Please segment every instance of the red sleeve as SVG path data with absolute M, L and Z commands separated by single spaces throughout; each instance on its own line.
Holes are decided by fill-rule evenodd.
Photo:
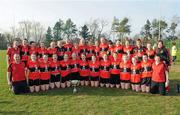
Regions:
M 7 71 L 10 72 L 12 72 L 12 65 L 11 63 L 8 67 Z
M 5 54 L 10 55 L 11 53 L 11 48 L 8 48 L 7 53 Z

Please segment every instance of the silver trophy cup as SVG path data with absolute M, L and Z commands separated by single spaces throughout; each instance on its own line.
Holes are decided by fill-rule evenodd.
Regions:
M 79 85 L 80 81 L 78 80 L 72 80 L 70 81 L 72 85 L 74 88 L 73 89 L 73 93 L 77 93 L 77 88 L 75 88 Z

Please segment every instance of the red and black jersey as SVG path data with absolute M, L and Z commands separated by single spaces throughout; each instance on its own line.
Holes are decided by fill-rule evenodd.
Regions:
M 74 60 L 72 59 L 70 64 L 71 68 L 71 72 L 74 73 L 75 72 L 79 72 L 79 60 L 78 59 Z
M 79 45 L 79 49 L 80 55 L 83 54 L 85 54 L 86 56 L 87 50 L 87 46 L 85 45 Z
M 38 57 L 41 58 L 42 58 L 44 54 L 48 54 L 47 49 L 45 48 L 38 48 Z
M 49 48 L 47 49 L 49 58 L 53 58 L 52 57 L 53 54 L 57 54 L 57 48 Z
M 152 61 L 149 60 L 145 62 L 143 61 L 141 62 L 142 74 L 142 76 L 140 77 L 144 78 L 148 77 L 152 77 Z
M 29 46 L 22 46 L 20 50 L 20 53 L 22 61 L 27 61 L 28 60 L 29 50 Z
M 60 74 L 60 65 L 59 61 L 53 61 L 53 59 L 50 63 L 50 66 L 51 74 L 55 75 Z
M 26 80 L 25 73 L 25 66 L 24 62 L 19 62 L 21 63 L 17 64 L 13 62 L 13 63 L 10 64 L 8 68 L 8 72 L 11 72 L 11 76 L 12 82 L 14 82 Z
M 110 69 L 111 74 L 120 74 L 120 70 L 119 63 L 120 65 L 120 60 L 118 59 L 114 60 L 116 59 L 112 59 L 111 62 L 111 71 Z
M 112 55 L 114 51 L 114 46 L 109 47 L 111 46 L 109 46 L 108 51 L 109 53 L 107 54 Z
M 100 65 L 99 61 L 95 61 L 95 62 L 90 61 L 89 63 L 89 67 L 90 73 L 88 74 L 92 77 L 98 77 L 100 72 L 99 73 Z
M 147 48 L 146 53 L 148 55 L 148 59 L 153 60 L 154 60 L 155 52 L 153 49 L 149 50 Z
M 79 60 L 79 65 L 80 69 L 79 72 L 81 77 L 85 77 L 89 76 L 89 66 L 87 61 Z
M 80 56 L 80 54 L 79 47 L 75 47 L 77 48 L 73 47 L 72 49 L 72 53 L 75 53 L 77 55 L 75 56 Z
M 131 77 L 130 81 L 133 83 L 140 83 L 141 79 L 141 64 L 137 63 L 135 64 L 131 64 Z
M 58 61 L 62 61 L 64 56 L 64 48 L 62 47 L 57 47 L 57 51 Z
M 106 78 L 104 79 L 110 78 L 110 69 L 111 63 L 108 59 L 107 61 L 101 60 L 100 65 L 100 77 L 102 78 Z
M 68 76 L 71 72 L 70 64 L 70 60 L 64 61 L 63 59 L 60 63 L 61 72 L 61 76 L 64 77 Z
M 40 74 L 39 71 L 39 63 L 40 62 L 36 61 L 29 60 L 27 63 L 27 67 L 29 71 L 29 75 L 28 78 L 32 80 L 39 79 Z
M 131 45 L 127 46 L 124 46 L 123 48 L 123 52 L 128 55 L 130 56 L 130 61 L 132 59 L 133 55 L 133 46 L 129 46 Z
M 96 46 L 94 46 L 95 55 L 98 60 L 99 60 L 99 56 L 100 48 Z
M 72 50 L 73 45 L 68 43 L 69 44 L 65 44 L 63 45 L 64 49 L 64 54 L 68 54 L 69 58 L 71 58 Z
M 120 62 L 120 79 L 123 80 L 130 80 L 131 76 L 131 63 L 129 62 L 124 63 L 126 62 Z
M 49 61 L 45 62 L 46 61 L 41 61 L 39 66 L 40 72 L 40 79 L 43 80 L 48 80 L 50 77 L 50 62 Z
M 135 47 L 134 50 L 134 55 L 138 57 L 138 61 L 139 63 L 142 59 L 142 57 L 146 50 L 145 48 L 141 46 L 142 47 Z
M 33 54 L 37 55 L 38 49 L 35 47 L 30 47 L 29 51 L 29 55 Z
M 7 53 L 7 54 L 9 57 L 9 58 L 8 60 L 9 64 L 13 62 L 14 60 L 14 54 L 20 54 L 20 49 L 18 48 L 11 47 L 13 48 L 8 48 Z
M 103 55 L 107 53 L 108 49 L 108 44 L 100 44 L 99 48 L 100 46 L 100 52 L 99 56 L 102 57 L 103 57 Z
M 91 55 L 92 57 L 95 53 L 95 47 L 91 45 L 92 46 L 88 46 L 87 49 L 87 58 L 91 58 Z

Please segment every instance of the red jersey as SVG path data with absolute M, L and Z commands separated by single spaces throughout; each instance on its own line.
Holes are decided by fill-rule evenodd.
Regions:
M 106 54 L 108 50 L 108 44 L 100 44 L 99 48 L 100 46 L 100 52 L 99 56 L 102 58 L 104 54 Z
M 20 52 L 21 57 L 22 61 L 27 61 L 28 60 L 29 50 L 29 46 L 22 46 Z
M 96 61 L 94 64 L 91 60 L 89 63 L 90 73 L 89 73 L 91 77 L 98 77 L 99 75 L 99 69 L 100 65 L 99 61 Z
M 86 56 L 87 50 L 87 46 L 85 45 L 79 45 L 80 56 L 81 54 L 85 54 Z
M 47 62 L 41 61 L 39 66 L 41 74 L 40 72 L 40 79 L 42 80 L 46 80 L 50 79 L 50 64 L 48 60 Z
M 7 53 L 7 54 L 9 57 L 8 61 L 9 63 L 9 64 L 13 62 L 14 60 L 14 54 L 20 54 L 20 50 L 21 49 L 17 48 L 16 49 L 12 47 L 13 48 L 8 48 Z
M 102 78 L 106 78 L 104 79 L 110 78 L 110 68 L 111 64 L 109 60 L 107 61 L 101 60 L 100 65 L 100 69 L 101 67 L 100 72 L 100 77 Z
M 130 56 L 130 61 L 132 59 L 133 55 L 133 47 L 131 46 L 124 46 L 123 48 L 123 52 L 128 55 Z
M 138 57 L 138 61 L 139 63 L 142 59 L 142 57 L 145 52 L 145 48 L 143 47 L 137 48 L 139 47 L 135 47 L 134 49 L 135 51 L 134 55 Z
M 166 68 L 165 64 L 161 62 L 157 65 L 156 66 L 155 61 L 152 65 L 153 72 L 152 73 L 152 81 L 159 82 L 165 82 L 166 80 L 166 75 L 165 74 Z
M 38 48 L 38 50 L 37 50 L 39 58 L 43 58 L 41 57 L 45 54 L 49 54 L 48 53 L 46 48 Z
M 80 76 L 85 77 L 89 76 L 89 66 L 87 61 L 84 61 L 80 60 L 79 63 L 80 68 L 79 73 L 80 71 Z
M 120 60 L 118 59 L 116 60 L 112 59 L 111 62 L 111 71 L 110 69 L 111 74 L 120 74 L 120 66 L 119 68 Z
M 70 64 L 71 66 L 71 72 L 75 73 L 73 72 L 79 72 L 79 61 L 77 59 L 75 60 L 72 59 Z
M 57 51 L 58 61 L 62 61 L 64 56 L 64 48 L 62 47 L 57 47 Z
M 39 79 L 40 74 L 39 69 L 39 65 L 38 61 L 35 61 L 35 62 L 31 60 L 30 59 L 27 63 L 27 67 L 29 71 L 29 75 L 28 78 L 32 80 Z
M 115 51 L 118 55 L 118 59 L 121 59 L 123 51 L 123 46 L 121 45 L 116 45 L 114 48 L 114 53 Z
M 60 65 L 59 61 L 56 61 L 56 62 L 52 60 L 50 64 L 50 66 L 51 74 L 55 75 L 60 74 Z
M 95 55 L 97 59 L 98 60 L 99 60 L 99 56 L 100 48 L 95 46 L 94 45 L 94 49 Z
M 144 78 L 148 77 L 152 77 L 152 63 L 149 59 L 147 62 L 142 61 L 141 63 L 142 71 L 142 76 L 140 77 Z
M 79 48 L 77 48 L 73 47 L 72 49 L 72 53 L 75 53 L 77 57 L 78 56 L 79 56 L 80 53 Z
M 146 50 L 146 54 L 148 55 L 148 59 L 152 60 L 153 61 L 154 60 L 155 52 L 153 49 L 151 50 Z
M 57 48 L 49 48 L 47 49 L 49 58 L 53 58 L 52 57 L 53 54 L 57 54 Z
M 141 64 L 137 63 L 138 64 L 133 65 L 135 64 L 131 64 L 131 77 L 130 81 L 133 83 L 140 83 L 141 79 Z
M 69 75 L 71 71 L 70 64 L 70 60 L 64 61 L 63 59 L 60 63 L 61 73 L 61 77 L 65 77 Z
M 71 58 L 72 50 L 73 45 L 71 44 L 65 44 L 63 45 L 64 49 L 64 53 L 67 54 L 68 54 L 69 58 Z
M 26 80 L 25 73 L 25 64 L 22 62 L 21 62 L 18 64 L 17 64 L 13 62 L 9 65 L 8 70 L 8 72 L 11 72 L 12 82 L 14 82 Z
M 30 47 L 29 51 L 29 55 L 34 54 L 38 55 L 37 54 L 38 49 L 36 47 L 34 48 Z
M 94 49 L 96 48 L 93 46 L 88 46 L 87 49 L 87 58 L 91 58 L 95 53 Z
M 125 62 L 120 62 L 120 79 L 123 80 L 130 80 L 131 76 L 131 63 L 130 62 L 124 63 Z

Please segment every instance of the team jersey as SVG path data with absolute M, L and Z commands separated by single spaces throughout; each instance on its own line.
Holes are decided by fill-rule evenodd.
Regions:
M 20 54 L 22 62 L 23 61 L 27 61 L 28 60 L 29 50 L 29 46 L 22 46 L 20 50 Z
M 75 56 L 80 56 L 80 54 L 79 47 L 75 47 L 77 48 L 73 47 L 72 49 L 72 53 L 75 53 L 77 55 Z
M 146 50 L 146 54 L 148 55 L 148 59 L 153 60 L 154 60 L 155 52 L 152 48 L 151 50 Z
M 111 74 L 120 74 L 120 70 L 119 63 L 120 65 L 120 60 L 118 59 L 115 60 L 114 58 L 112 61 L 111 59 L 111 69 L 110 70 Z
M 58 61 L 62 61 L 64 56 L 64 48 L 62 47 L 57 47 L 57 51 Z
M 87 46 L 85 45 L 79 45 L 79 49 L 80 55 L 83 54 L 85 54 L 86 56 L 87 50 Z
M 120 62 L 120 78 L 121 80 L 125 80 L 129 81 L 131 77 L 131 63 L 129 62 L 124 63 L 126 62 Z
M 71 58 L 72 50 L 73 45 L 71 44 L 65 44 L 63 45 L 64 49 L 64 54 L 66 54 L 70 57 L 68 58 Z
M 104 54 L 107 54 L 108 48 L 108 44 L 100 44 L 99 48 L 100 46 L 100 50 L 99 57 L 102 58 Z
M 95 61 L 95 62 L 90 61 L 89 64 L 90 73 L 88 74 L 92 77 L 98 77 L 99 75 L 99 69 L 100 65 L 99 61 Z
M 29 55 L 33 54 L 37 55 L 37 50 L 39 50 L 35 47 L 30 47 L 29 51 Z
M 74 60 L 72 59 L 70 64 L 71 68 L 71 72 L 74 73 L 75 72 L 79 72 L 79 60 L 78 59 Z
M 79 64 L 80 68 L 79 72 L 81 77 L 85 77 L 89 76 L 89 66 L 87 61 L 79 60 Z
M 9 48 L 8 47 L 7 54 L 9 57 L 8 62 L 9 64 L 13 62 L 14 60 L 14 54 L 20 54 L 20 49 L 19 48 L 15 48 L 11 47 L 13 48 Z
M 98 60 L 99 58 L 99 56 L 100 48 L 96 46 L 94 46 L 95 55 Z
M 9 65 L 8 70 L 8 72 L 11 72 L 11 76 L 12 82 L 16 82 L 26 80 L 25 73 L 25 66 L 24 62 L 19 62 L 21 63 L 17 64 L 13 62 Z
M 148 77 L 152 77 L 152 61 L 149 60 L 145 62 L 143 61 L 141 62 L 142 74 L 142 76 L 140 77 L 144 78 Z
M 40 79 L 43 80 L 48 80 L 50 77 L 50 63 L 48 60 L 47 62 L 41 61 L 39 66 L 40 72 Z
M 124 46 L 123 48 L 123 52 L 128 55 L 129 55 L 130 59 L 131 60 L 133 56 L 133 47 L 131 46 Z
M 131 80 L 130 78 L 131 83 L 140 83 L 141 79 L 141 64 L 137 63 L 134 65 L 135 64 L 131 64 Z
M 45 48 L 38 48 L 38 52 L 37 50 L 38 54 L 38 57 L 41 58 L 42 58 L 44 54 L 48 54 L 47 49 Z
M 109 60 L 106 61 L 102 60 L 101 59 L 100 66 L 100 77 L 102 78 L 106 78 L 104 79 L 110 78 L 110 68 L 111 64 Z
M 60 65 L 59 61 L 53 61 L 53 59 L 50 63 L 50 66 L 51 74 L 55 75 L 60 74 Z
M 91 55 L 92 57 L 95 53 L 94 48 L 95 50 L 94 46 L 88 46 L 87 49 L 87 58 L 90 58 L 91 60 Z
M 135 53 L 134 51 L 134 56 L 137 56 L 138 60 L 138 62 L 142 61 L 142 57 L 145 52 L 145 48 L 141 46 L 142 47 L 135 47 L 134 49 Z
M 123 51 L 123 46 L 121 45 L 116 45 L 114 48 L 114 53 L 115 51 L 118 55 L 118 59 L 121 59 Z
M 61 77 L 68 77 L 66 76 L 70 75 L 71 71 L 70 64 L 70 60 L 64 61 L 63 59 L 60 63 L 61 73 Z
M 152 81 L 159 82 L 165 82 L 166 80 L 166 74 L 165 76 L 166 67 L 164 63 L 162 62 L 160 62 L 160 63 L 156 65 L 155 62 L 152 64 L 152 70 L 153 68 L 152 75 Z
M 49 58 L 53 58 L 52 57 L 53 54 L 57 54 L 57 48 L 49 48 L 47 49 Z
M 28 78 L 32 80 L 39 79 L 40 74 L 39 69 L 39 63 L 40 62 L 36 61 L 29 60 L 27 63 L 27 69 L 29 70 L 29 74 Z

